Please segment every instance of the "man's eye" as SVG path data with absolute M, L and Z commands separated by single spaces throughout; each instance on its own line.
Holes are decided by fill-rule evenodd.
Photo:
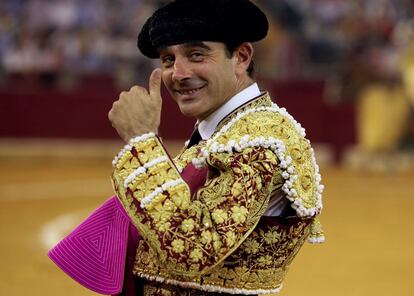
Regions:
M 195 52 L 191 53 L 190 57 L 192 60 L 199 61 L 203 59 L 203 54 L 199 52 Z
M 173 64 L 174 63 L 174 59 L 170 56 L 165 56 L 167 57 L 163 57 L 162 60 L 163 65 L 168 66 Z

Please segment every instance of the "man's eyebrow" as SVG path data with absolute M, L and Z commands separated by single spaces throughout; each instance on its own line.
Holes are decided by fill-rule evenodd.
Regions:
M 197 47 L 202 48 L 207 50 L 211 50 L 211 47 L 210 47 L 203 42 L 201 41 L 192 41 L 194 42 L 189 42 L 184 44 L 184 47 L 188 48 L 193 47 Z
M 205 42 L 199 41 L 193 41 L 185 43 L 183 45 L 186 49 L 190 48 L 195 47 L 201 48 L 207 50 L 211 50 L 213 49 L 204 43 Z M 163 50 L 169 47 L 168 46 L 164 46 L 157 49 L 158 54 L 161 55 L 162 50 Z

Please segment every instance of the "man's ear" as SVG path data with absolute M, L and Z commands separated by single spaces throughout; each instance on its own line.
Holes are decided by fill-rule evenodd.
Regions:
M 253 55 L 254 51 L 252 44 L 249 42 L 244 42 L 238 47 L 234 53 L 234 55 L 236 59 L 236 70 L 237 74 L 245 74 L 252 60 Z

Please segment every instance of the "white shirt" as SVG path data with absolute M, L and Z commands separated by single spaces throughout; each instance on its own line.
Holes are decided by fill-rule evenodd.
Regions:
M 261 94 L 260 90 L 257 84 L 258 83 L 254 83 L 238 93 L 205 119 L 198 123 L 198 129 L 202 139 L 205 140 L 209 139 L 213 134 L 218 124 L 229 114 L 239 107 L 258 96 Z M 280 191 L 272 197 L 264 214 L 264 216 L 279 216 L 282 211 L 289 205 L 289 201 L 285 198 L 285 194 L 282 190 L 278 190 Z

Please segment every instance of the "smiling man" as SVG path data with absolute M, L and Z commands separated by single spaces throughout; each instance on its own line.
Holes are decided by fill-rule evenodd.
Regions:
M 170 46 L 160 50 L 160 57 L 162 68 L 162 77 L 165 84 L 180 108 L 181 112 L 185 115 L 195 117 L 199 120 L 204 120 L 235 95 L 253 83 L 252 79 L 248 76 L 246 71 L 253 53 L 253 49 L 251 43 L 242 43 L 236 51 L 232 52 L 228 51 L 224 43 L 216 42 L 191 42 L 183 44 Z
M 102 249 L 109 249 L 108 262 L 117 262 L 123 257 L 127 261 L 110 268 L 126 272 L 118 283 L 123 283 L 123 295 L 207 295 L 244 294 L 253 295 L 279 292 L 290 264 L 306 239 L 314 243 L 323 241 L 323 233 L 317 217 L 322 209 L 320 175 L 310 143 L 305 137 L 304 129 L 282 108 L 273 103 L 268 93 L 260 90 L 253 77 L 253 42 L 263 39 L 267 35 L 268 25 L 267 18 L 261 10 L 248 0 L 176 0 L 159 9 L 147 20 L 138 37 L 138 48 L 146 57 L 160 59 L 161 69 L 155 69 L 149 79 L 149 91 L 137 85 L 122 93 L 109 112 L 109 119 L 121 137 L 128 143 L 114 159 L 112 179 L 117 197 L 113 199 L 114 208 L 123 213 L 127 226 L 120 226 L 115 222 L 110 225 L 119 236 L 114 244 L 107 243 Z M 197 127 L 190 140 L 176 158 L 171 159 L 157 135 L 159 125 L 162 100 L 160 90 L 162 80 L 183 114 L 197 118 Z M 99 268 L 94 268 L 94 276 L 99 277 L 101 273 Z M 126 246 L 115 250 L 114 245 Z

